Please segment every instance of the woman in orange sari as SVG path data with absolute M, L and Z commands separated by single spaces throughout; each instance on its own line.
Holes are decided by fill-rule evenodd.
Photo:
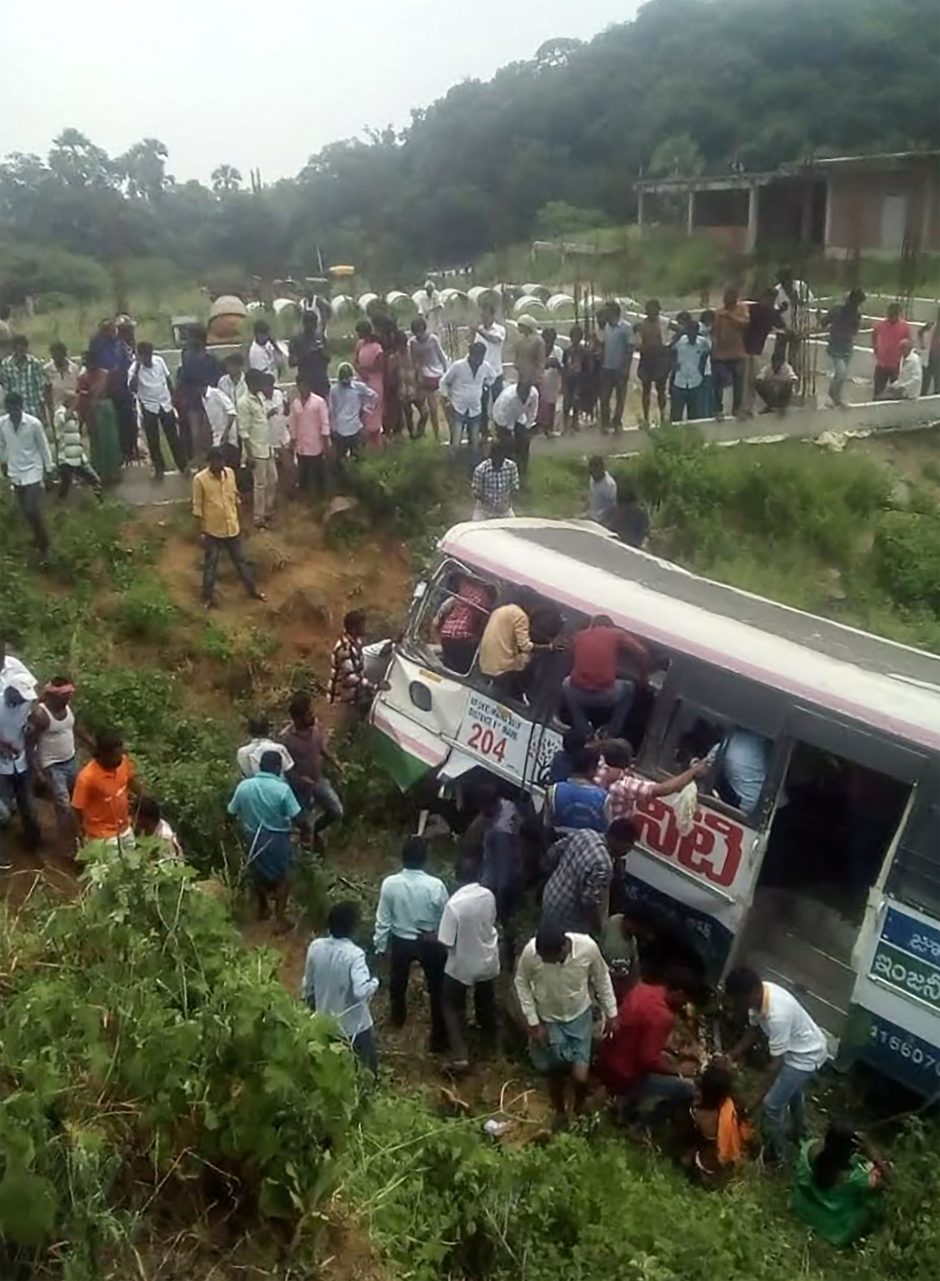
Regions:
M 383 423 L 385 356 L 382 346 L 376 337 L 371 321 L 363 320 L 356 325 L 357 338 L 354 361 L 358 376 L 376 395 L 378 399 L 372 406 L 362 411 L 366 447 L 381 448 Z

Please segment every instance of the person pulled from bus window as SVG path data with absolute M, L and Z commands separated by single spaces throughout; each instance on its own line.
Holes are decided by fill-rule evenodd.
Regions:
M 756 383 L 756 390 L 764 405 L 760 412 L 764 414 L 774 412 L 783 415 L 792 403 L 798 377 L 792 366 L 785 360 L 782 351 L 774 350 L 770 361 L 761 371 Z
M 452 363 L 440 381 L 440 393 L 449 406 L 450 430 L 450 456 L 453 461 L 458 458 L 464 432 L 467 436 L 471 462 L 474 466 L 479 456 L 483 424 L 483 392 L 493 382 L 494 374 L 485 361 L 486 345 L 481 340 L 471 345 L 467 356 Z
M 426 321 L 420 316 L 413 320 L 411 326 L 412 336 L 409 340 L 409 353 L 416 376 L 416 402 L 418 410 L 417 436 L 423 438 L 429 418 L 435 441 L 439 440 L 440 430 L 439 387 L 449 362 L 436 333 L 430 332 Z
M 331 670 L 328 694 L 330 703 L 339 705 L 351 711 L 360 712 L 368 710 L 376 689 L 365 673 L 364 641 L 366 626 L 366 615 L 364 610 L 351 610 L 344 617 L 342 634 L 333 647 L 331 654 Z
M 569 777 L 575 757 L 586 744 L 586 735 L 570 727 L 563 732 L 561 746 L 554 754 L 549 767 L 547 782 L 551 784 L 562 782 Z
M 822 322 L 828 333 L 827 349 L 832 365 L 832 376 L 828 391 L 829 400 L 834 407 L 844 407 L 843 390 L 849 379 L 849 370 L 854 350 L 854 346 L 861 324 L 861 308 L 867 298 L 865 292 L 858 288 L 851 290 L 841 305 L 830 310 Z
M 67 498 L 74 480 L 79 480 L 91 487 L 99 502 L 103 499 L 101 479 L 90 463 L 84 444 L 82 425 L 78 410 L 78 394 L 71 392 L 66 392 L 61 403 L 55 409 L 53 415 L 53 425 L 59 481 L 57 496 L 60 502 Z
M 650 424 L 651 392 L 655 385 L 659 412 L 659 426 L 666 426 L 670 420 L 667 404 L 667 386 L 673 365 L 673 353 L 668 341 L 668 329 L 661 313 L 661 305 L 658 299 L 650 299 L 645 306 L 645 318 L 633 329 L 639 351 L 638 376 L 641 386 L 641 398 L 642 412 L 640 427 L 649 430 Z
M 695 1100 L 689 1112 L 689 1138 L 682 1162 L 693 1181 L 705 1187 L 720 1187 L 746 1159 L 753 1129 L 736 1097 L 736 1083 L 734 1071 L 726 1061 L 714 1058 L 705 1068 L 699 1080 Z
M 516 602 L 508 602 L 493 610 L 486 624 L 479 646 L 478 665 L 481 674 L 492 679 L 493 693 L 498 697 L 525 698 L 529 685 L 529 667 L 537 650 L 548 651 L 556 647 L 556 639 L 562 628 L 562 621 L 558 612 Z M 536 622 L 541 630 L 534 635 Z
M 698 1066 L 694 1059 L 681 1057 L 668 1047 L 676 1025 L 676 1016 L 693 997 L 697 989 L 695 978 L 679 968 L 668 970 L 659 983 L 638 982 L 632 985 L 619 1002 L 616 1031 L 600 1047 L 597 1063 L 597 1074 L 614 1102 L 619 1119 L 625 1122 L 634 1120 L 651 1109 L 653 1121 L 658 1122 L 691 1103 L 695 1096 L 695 1078 Z
M 337 380 L 329 392 L 329 409 L 332 437 L 339 461 L 349 458 L 357 459 L 361 454 L 364 430 L 363 415 L 378 404 L 377 394 L 357 377 L 351 362 L 342 362 L 337 369 Z
M 311 693 L 299 690 L 292 696 L 289 707 L 290 722 L 280 731 L 280 740 L 293 762 L 287 773 L 287 779 L 301 807 L 300 827 L 304 830 L 308 830 L 316 846 L 326 829 L 344 818 L 343 804 L 333 784 L 324 771 L 324 761 L 334 769 L 335 765 L 326 748 L 322 728 L 316 715 Z
M 617 505 L 618 495 L 618 485 L 613 476 L 608 472 L 605 459 L 599 455 L 593 455 L 588 462 L 588 505 L 587 514 L 590 519 L 606 527 L 612 518 Z
M 402 1028 L 406 1020 L 406 996 L 412 963 L 417 962 L 423 971 L 429 999 L 431 1024 L 430 1047 L 432 1053 L 440 1053 L 447 1047 L 447 1039 L 442 1006 L 442 991 L 446 951 L 438 940 L 438 930 L 449 895 L 443 881 L 427 872 L 428 849 L 423 837 L 413 836 L 405 840 L 402 850 L 402 870 L 385 878 L 381 885 L 375 920 L 374 949 L 379 956 L 389 955 L 389 998 L 391 1025 Z
M 341 901 L 330 906 L 327 921 L 328 935 L 312 939 L 307 951 L 301 989 L 301 999 L 315 1012 L 334 1018 L 360 1064 L 374 1077 L 378 1075 L 379 1064 L 370 1004 L 379 986 L 379 979 L 370 975 L 364 950 L 354 940 L 360 917 L 358 905 L 350 901 Z
M 920 354 L 909 339 L 903 339 L 899 345 L 900 365 L 898 374 L 881 393 L 880 398 L 892 400 L 916 400 L 921 396 L 924 374 L 923 365 Z
M 134 836 L 158 841 L 157 858 L 181 860 L 183 856 L 183 851 L 177 836 L 170 824 L 163 816 L 160 802 L 152 796 L 141 795 L 134 805 L 133 826 Z
M 629 546 L 642 549 L 646 543 L 650 530 L 650 520 L 649 513 L 632 486 L 626 485 L 621 488 L 614 511 L 608 522 L 608 526 L 621 542 Z
M 797 1161 L 791 1193 L 791 1208 L 795 1216 L 833 1246 L 843 1248 L 852 1245 L 876 1227 L 881 1217 L 880 1200 L 890 1176 L 890 1170 L 882 1156 L 867 1137 L 857 1131 L 846 1121 L 837 1119 L 830 1123 L 822 1140 L 809 1140 L 803 1143 Z
M 469 1069 L 470 1059 L 465 1026 L 467 993 L 472 990 L 475 1019 L 486 1049 L 492 1048 L 496 1040 L 496 1006 L 494 985 L 500 971 L 499 944 L 496 926 L 498 905 L 493 891 L 477 879 L 476 867 L 471 860 L 463 859 L 457 872 L 458 887 L 445 904 L 438 929 L 438 940 L 447 950 L 442 987 L 442 1010 L 452 1059 L 448 1069 L 459 1074 Z
M 736 726 L 724 739 L 719 750 L 720 770 L 716 790 L 719 797 L 750 816 L 755 812 L 764 789 L 773 748 L 772 742 L 766 737 Z
M 599 335 L 602 351 L 599 378 L 599 391 L 601 428 L 603 432 L 618 432 L 622 430 L 623 419 L 633 352 L 633 331 L 631 325 L 623 319 L 619 302 L 607 302 L 598 314 Z M 610 407 L 612 397 L 614 401 L 613 414 Z
M 224 454 L 220 448 L 213 446 L 208 450 L 206 467 L 195 474 L 192 484 L 192 511 L 199 523 L 204 547 L 202 598 L 206 610 L 214 607 L 219 558 L 224 548 L 245 588 L 253 599 L 264 602 L 268 598 L 258 588 L 252 571 L 245 558 L 241 537 L 238 509 L 238 495 L 234 470 L 225 465 Z
M 748 309 L 740 300 L 739 290 L 733 286 L 724 291 L 723 306 L 714 315 L 713 327 L 711 335 L 711 361 L 717 407 L 716 420 L 724 421 L 725 392 L 728 387 L 732 387 L 732 415 L 737 416 L 741 413 L 744 391 L 745 352 L 744 337 L 749 321 Z
M 478 521 L 514 517 L 513 497 L 520 489 L 520 476 L 516 462 L 508 456 L 508 451 L 504 442 L 498 438 L 490 444 L 489 456 L 475 467 L 471 480 L 471 488 L 474 499 L 473 520 Z
M 677 794 L 704 774 L 710 767 L 710 762 L 706 759 L 694 761 L 686 770 L 658 781 L 645 778 L 635 770 L 631 745 L 622 739 L 605 744 L 595 781 L 607 790 L 607 814 L 609 822 L 628 819 L 634 814 L 639 803 L 650 799 L 667 797 Z
M 458 572 L 452 590 L 433 619 L 431 627 L 431 640 L 440 644 L 443 663 L 450 670 L 463 676 L 469 673 L 494 602 L 494 588 L 466 573 Z
M 684 326 L 672 346 L 674 368 L 671 384 L 671 421 L 678 424 L 686 417 L 691 421 L 709 416 L 710 403 L 705 382 L 711 348 L 710 340 L 703 331 L 700 324 L 687 313 Z
M 493 422 L 496 428 L 497 437 L 507 456 L 513 458 L 518 468 L 520 479 L 524 480 L 527 473 L 531 437 L 534 433 L 539 413 L 539 392 L 536 385 L 521 377 L 518 382 L 508 384 L 494 403 L 492 411 Z
M 39 418 L 25 412 L 23 398 L 17 391 L 7 391 L 4 402 L 6 413 L 0 419 L 0 471 L 8 479 L 16 497 L 19 508 L 31 531 L 41 567 L 47 564 L 50 548 L 50 540 L 43 513 L 43 492 L 45 480 L 53 473 L 54 465 L 45 430 Z
M 757 299 L 747 305 L 748 323 L 744 333 L 745 363 L 742 415 L 752 417 L 759 373 L 764 364 L 763 353 L 771 330 L 782 331 L 786 327 L 776 304 L 776 290 L 772 285 L 761 290 Z
M 283 774 L 287 775 L 294 767 L 293 757 L 284 745 L 273 738 L 270 720 L 264 716 L 257 716 L 248 720 L 247 727 L 250 738 L 248 742 L 236 750 L 236 764 L 241 778 L 253 777 L 259 771 L 261 758 L 266 752 L 273 751 L 281 756 Z
M 909 322 L 902 317 L 900 303 L 891 303 L 887 308 L 885 318 L 874 325 L 872 335 L 872 341 L 875 363 L 873 379 L 874 398 L 879 400 L 889 384 L 895 380 L 899 374 L 902 359 L 901 344 L 906 340 L 910 342 L 913 336 Z
M 646 646 L 629 632 L 615 626 L 612 619 L 605 615 L 597 615 L 571 638 L 572 670 L 562 683 L 562 701 L 572 726 L 588 737 L 593 724 L 606 727 L 606 736 L 616 739 L 622 735 L 632 705 L 636 684 L 646 686 L 653 661 Z M 618 674 L 621 657 L 629 661 L 633 679 L 622 679 Z
M 14 809 L 19 812 L 25 845 L 28 850 L 36 850 L 41 842 L 41 832 L 33 797 L 34 774 L 32 753 L 27 750 L 28 727 L 36 696 L 36 686 L 30 676 L 15 672 L 5 680 L 0 699 L 0 822 L 4 825 L 9 822 Z
M 565 930 L 555 922 L 543 921 L 533 939 L 529 940 L 521 954 L 515 971 L 514 988 L 529 1041 L 530 1056 L 536 1069 L 547 1076 L 555 1126 L 563 1126 L 567 1117 L 568 1084 L 570 1080 L 574 1115 L 582 1113 L 587 1097 L 595 1007 L 600 1011 L 602 1037 L 616 1035 L 618 1023 L 617 1006 L 607 967 L 595 941 L 586 934 Z
M 584 393 L 585 365 L 589 355 L 585 346 L 583 328 L 575 323 L 569 331 L 569 343 L 562 356 L 563 429 L 565 433 L 576 433 L 579 429 L 579 416 L 584 410 Z
M 785 1155 L 786 1142 L 785 1121 L 789 1111 L 793 1139 L 800 1143 L 806 1134 L 805 1091 L 830 1056 L 826 1036 L 795 997 L 779 985 L 762 980 L 755 970 L 739 966 L 729 973 L 724 982 L 725 996 L 738 1011 L 747 1015 L 750 1026 L 730 1055 L 732 1062 L 740 1061 L 763 1033 L 768 1042 L 770 1062 L 763 1074 L 758 1095 L 750 1110 L 753 1116 L 761 1113 L 767 1145 L 766 1157 L 778 1163 Z
M 262 754 L 257 774 L 239 782 L 229 802 L 228 813 L 239 821 L 247 845 L 246 868 L 255 890 L 261 919 L 267 917 L 273 897 L 276 927 L 280 933 L 290 929 L 292 924 L 286 914 L 293 855 L 290 831 L 300 811 L 300 804 L 282 775 L 282 757 L 276 750 Z
M 609 894 L 614 872 L 614 860 L 623 861 L 634 847 L 636 831 L 632 823 L 620 821 L 610 824 L 605 834 L 589 829 L 582 829 L 565 834 L 551 846 L 544 857 L 544 866 L 550 873 L 542 895 L 542 920 L 555 922 L 565 929 L 571 929 L 600 938 L 608 914 Z
M 598 767 L 599 753 L 596 747 L 585 745 L 576 752 L 567 778 L 551 786 L 548 791 L 544 811 L 544 817 L 547 829 L 552 830 L 559 836 L 571 831 L 588 828 L 603 833 L 607 829 L 606 809 L 607 792 L 595 784 L 594 779 Z

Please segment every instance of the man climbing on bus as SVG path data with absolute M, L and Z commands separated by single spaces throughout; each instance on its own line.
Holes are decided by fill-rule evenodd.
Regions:
M 616 626 L 607 615 L 593 617 L 588 627 L 576 633 L 571 642 L 573 661 L 571 673 L 563 682 L 562 698 L 573 728 L 588 736 L 591 730 L 591 722 L 607 725 L 607 735 L 612 738 L 621 737 L 632 705 L 636 684 L 645 685 L 653 661 L 645 645 L 630 633 Z M 621 655 L 627 656 L 634 674 L 633 679 L 619 678 L 618 665 Z

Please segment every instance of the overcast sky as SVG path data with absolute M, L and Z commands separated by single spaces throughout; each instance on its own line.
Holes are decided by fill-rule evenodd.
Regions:
M 111 0 L 84 13 L 70 0 L 42 0 L 28 15 L 33 34 L 45 32 L 40 58 L 11 56 L 5 60 L 4 98 L 19 108 L 6 110 L 0 133 L 0 153 L 17 150 L 45 155 L 53 135 L 71 125 L 115 155 L 146 135 L 160 138 L 170 150 L 168 170 L 179 180 L 206 179 L 217 163 L 231 163 L 244 172 L 259 166 L 266 181 L 295 174 L 311 154 L 330 141 L 360 134 L 365 125 L 406 124 L 412 107 L 426 105 L 464 78 L 488 78 L 503 64 L 531 57 L 543 40 L 557 36 L 585 38 L 634 14 L 638 0 L 545 0 L 535 4 L 509 0 L 435 0 L 423 3 L 352 4 L 347 0 L 168 0 L 137 10 Z

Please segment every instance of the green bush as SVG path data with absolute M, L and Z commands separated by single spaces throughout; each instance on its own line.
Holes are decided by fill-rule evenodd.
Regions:
M 881 583 L 899 605 L 940 613 L 940 519 L 936 515 L 911 512 L 892 511 L 882 513 L 875 530 L 875 547 L 876 567 Z
M 389 449 L 381 453 L 367 454 L 358 463 L 347 468 L 346 488 L 356 497 L 375 522 L 387 526 L 403 537 L 422 536 L 431 527 L 443 527 L 448 523 L 451 506 L 458 497 L 468 495 L 469 489 L 467 475 L 450 466 L 442 450 L 428 440 L 421 445 Z
M 176 616 L 176 608 L 162 584 L 156 578 L 147 578 L 133 583 L 123 590 L 115 610 L 115 619 L 118 635 L 126 639 L 160 642 L 166 640 L 170 633 Z
M 133 1214 L 141 1208 L 183 1206 L 186 1226 L 205 1209 L 285 1219 L 299 1226 L 333 1185 L 336 1157 L 356 1105 L 355 1074 L 350 1052 L 334 1041 L 329 1022 L 313 1017 L 279 981 L 279 956 L 246 948 L 219 902 L 195 888 L 192 871 L 180 863 L 152 861 L 152 850 L 116 852 L 91 846 L 87 890 L 76 900 L 49 906 L 36 899 L 14 920 L 3 918 L 0 941 L 4 994 L 0 1015 L 0 1062 L 5 1087 L 0 1109 L 0 1235 L 7 1251 L 4 1274 L 41 1261 L 47 1248 L 58 1242 L 52 1261 L 72 1281 L 90 1281 L 101 1276 L 102 1250 L 112 1251 L 133 1229 Z

